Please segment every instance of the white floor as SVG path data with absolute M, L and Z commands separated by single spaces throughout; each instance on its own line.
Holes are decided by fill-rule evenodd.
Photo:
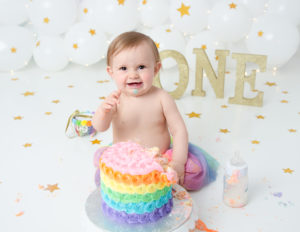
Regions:
M 191 91 L 194 87 L 194 74 L 191 70 L 189 86 L 184 95 L 177 103 L 188 128 L 190 141 L 202 147 L 219 161 L 221 165 L 216 181 L 200 191 L 191 193 L 194 203 L 195 212 L 192 218 L 177 231 L 187 231 L 194 228 L 194 221 L 199 218 L 211 229 L 222 232 L 248 232 L 300 231 L 299 219 L 300 205 L 299 169 L 300 163 L 300 51 L 295 57 L 275 74 L 271 71 L 257 74 L 256 89 L 264 92 L 264 107 L 253 107 L 228 104 L 228 98 L 234 95 L 235 73 L 232 69 L 225 79 L 225 99 L 217 99 L 206 79 L 203 86 L 207 93 L 206 97 L 191 97 Z M 0 100 L 1 110 L 0 119 L 2 132 L 0 142 L 0 231 L 29 231 L 33 232 L 48 231 L 99 231 L 86 216 L 84 207 L 89 194 L 95 190 L 94 179 L 93 154 L 100 145 L 108 144 L 112 140 L 111 131 L 97 134 L 95 138 L 85 137 L 69 138 L 64 134 L 68 117 L 76 109 L 83 111 L 94 111 L 101 102 L 100 98 L 105 96 L 116 87 L 105 72 L 104 62 L 88 67 L 71 64 L 63 71 L 55 73 L 49 73 L 38 68 L 32 61 L 29 66 L 16 73 L 0 73 Z M 222 202 L 224 164 L 235 152 L 239 151 L 249 165 L 249 202 L 246 207 L 235 209 L 225 206 Z M 162 76 L 164 88 L 171 90 L 175 88 L 178 74 L 176 69 L 163 70 Z M 190 112 L 200 113 L 200 118 L 188 118 Z M 46 188 L 57 185 L 58 189 L 51 192 Z M 220 129 L 228 129 L 228 133 L 222 133 Z M 101 144 L 92 144 L 96 138 Z M 276 84 L 270 86 L 267 82 Z

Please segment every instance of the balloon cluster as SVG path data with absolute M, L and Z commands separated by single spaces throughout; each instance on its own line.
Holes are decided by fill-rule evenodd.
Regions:
M 0 71 L 6 71 L 17 70 L 27 65 L 32 57 L 40 68 L 51 71 L 57 71 L 62 69 L 72 62 L 83 65 L 93 65 L 105 57 L 109 41 L 122 32 L 132 30 L 137 30 L 147 34 L 153 38 L 159 50 L 171 49 L 176 50 L 185 55 L 191 68 L 195 67 L 195 57 L 192 52 L 194 48 L 204 48 L 212 63 L 217 61 L 215 54 L 215 49 L 227 49 L 237 52 L 268 55 L 268 67 L 278 67 L 286 64 L 297 51 L 299 43 L 299 32 L 297 27 L 300 22 L 300 0 L 157 0 L 0 0 Z M 176 63 L 167 59 L 162 62 L 165 68 L 171 67 Z

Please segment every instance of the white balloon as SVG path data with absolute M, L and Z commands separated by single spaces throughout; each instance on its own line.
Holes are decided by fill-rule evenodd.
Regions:
M 201 48 L 205 49 L 205 51 L 208 57 L 210 62 L 214 68 L 216 68 L 218 63 L 217 58 L 215 54 L 215 50 L 218 49 L 222 49 L 224 48 L 224 44 L 217 39 L 210 31 L 204 31 L 197 34 L 190 39 L 187 43 L 186 49 L 185 52 L 186 56 L 189 66 L 192 70 L 195 70 L 196 64 L 196 56 L 193 52 L 194 47 L 195 48 Z
M 78 10 L 78 17 L 79 21 L 90 22 L 95 23 L 95 16 L 96 12 L 95 11 L 97 4 L 98 0 L 82 0 L 79 5 Z
M 269 0 L 235 0 L 234 2 L 238 3 L 237 4 L 241 3 L 245 5 L 245 6 L 249 11 L 251 13 L 252 17 L 256 17 L 261 15 L 265 13 L 266 8 L 266 4 L 267 4 Z
M 290 58 L 294 55 L 298 48 L 299 42 L 299 34 L 298 30 L 296 26 L 290 22 L 279 18 L 274 16 L 263 16 L 258 18 L 256 22 L 253 24 L 246 42 L 248 49 L 251 53 L 258 54 L 267 55 L 268 57 L 267 63 L 269 67 L 277 66 L 281 66 L 288 62 Z
M 0 24 L 9 25 L 19 25 L 27 21 L 28 19 L 28 14 L 26 6 L 28 7 L 28 0 L 0 0 Z
M 158 0 L 149 0 L 145 1 L 140 1 L 139 7 L 140 5 L 141 18 L 141 22 L 146 26 L 153 27 L 161 25 L 165 23 L 169 16 L 169 1 L 167 0 L 162 0 L 164 1 Z
M 127 1 L 121 0 L 115 1 L 109 0 L 102 0 L 98 2 L 95 11 L 95 22 L 106 32 L 111 34 L 120 33 L 127 31 L 133 30 L 137 27 L 140 17 L 139 18 L 138 4 L 137 0 L 125 0 Z
M 224 42 L 234 42 L 239 40 L 245 36 L 249 31 L 252 23 L 249 11 L 247 9 L 242 3 L 236 4 L 232 2 L 225 1 L 221 1 L 216 3 L 212 9 L 212 11 L 208 19 L 211 32 L 221 40 Z
M 289 20 L 293 23 L 295 24 L 299 24 L 300 22 L 300 13 L 299 15 L 300 9 L 300 1 L 298 0 L 270 0 L 268 6 L 267 15 L 277 14 L 277 17 L 283 18 Z
M 156 44 L 160 52 L 164 50 L 175 50 L 181 53 L 182 54 L 184 54 L 185 50 L 185 46 L 186 44 L 185 39 L 182 34 L 181 32 L 174 28 L 170 29 L 170 27 L 166 25 L 162 25 L 164 26 L 159 26 L 152 29 L 148 31 L 145 31 L 145 35 L 146 34 L 152 38 Z M 162 62 L 162 67 L 165 68 L 170 68 L 176 65 L 176 62 L 172 59 L 164 59 Z
M 35 61 L 37 65 L 43 69 L 50 71 L 57 71 L 61 70 L 66 67 L 69 61 L 69 59 L 66 53 L 64 45 L 64 42 L 62 38 L 58 36 L 45 36 L 45 35 L 39 37 L 36 43 L 36 45 L 33 51 L 33 56 Z
M 209 1 L 203 0 L 172 0 L 170 7 L 170 21 L 174 24 L 176 28 L 185 33 L 190 34 L 194 34 L 199 32 L 203 30 L 207 26 L 208 22 L 208 15 L 211 8 Z
M 33 1 L 29 6 L 29 16 L 31 21 L 39 34 L 54 35 L 62 34 L 74 23 L 77 16 L 77 0 L 39 0 L 37 1 Z
M 27 65 L 32 56 L 33 49 L 34 43 L 34 37 L 32 32 L 25 28 L 18 26 L 2 26 L 0 29 L 0 70 L 3 71 L 17 70 Z
M 83 22 L 79 22 L 81 23 L 74 24 L 68 31 L 65 36 L 65 42 L 64 40 L 66 50 L 69 57 L 74 63 L 85 65 L 90 65 L 95 63 L 105 57 L 105 53 L 107 48 L 107 40 L 106 36 L 96 25 L 90 24 Z

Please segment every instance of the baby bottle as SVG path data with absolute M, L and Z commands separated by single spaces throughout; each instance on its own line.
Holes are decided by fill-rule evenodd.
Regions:
M 227 162 L 225 170 L 224 179 L 223 200 L 225 204 L 231 207 L 236 207 L 236 208 L 245 206 L 247 204 L 248 194 L 248 167 L 247 165 L 238 153 L 235 153 L 234 157 L 230 160 Z

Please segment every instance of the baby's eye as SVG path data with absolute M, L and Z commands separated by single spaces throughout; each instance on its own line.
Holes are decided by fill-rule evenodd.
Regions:
M 123 66 L 119 68 L 120 70 L 125 71 L 128 69 L 124 66 Z
M 145 65 L 141 65 L 140 64 L 139 69 L 144 69 L 145 67 Z

